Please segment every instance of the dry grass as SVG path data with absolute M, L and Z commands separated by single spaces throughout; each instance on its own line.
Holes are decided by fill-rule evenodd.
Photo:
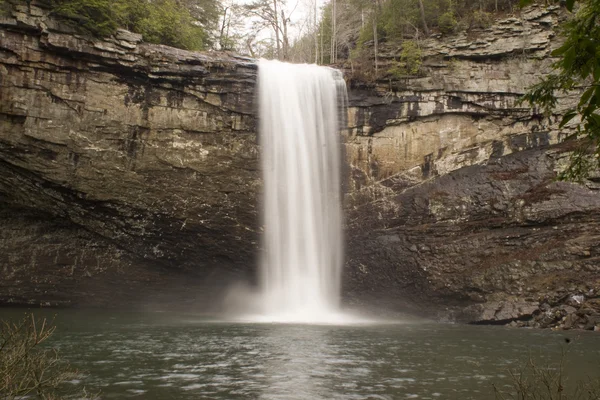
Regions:
M 78 372 L 70 367 L 68 363 L 60 358 L 57 350 L 47 347 L 43 345 L 55 331 L 55 326 L 45 319 L 38 319 L 31 314 L 18 321 L 0 321 L 0 400 L 6 400 L 30 398 L 48 400 L 60 399 L 66 396 L 73 395 L 80 399 L 87 399 L 95 397 L 87 395 L 86 390 L 73 392 L 72 385 L 65 385 L 67 381 L 72 380 L 79 376 Z
M 494 384 L 495 400 L 600 400 L 600 375 L 598 371 L 595 372 L 597 376 L 590 377 L 586 380 L 574 382 L 568 380 L 565 375 L 565 351 L 563 350 L 559 363 L 556 365 L 539 366 L 530 356 L 525 366 L 518 369 L 509 371 L 509 375 L 511 379 L 510 389 L 506 389 L 502 390 Z

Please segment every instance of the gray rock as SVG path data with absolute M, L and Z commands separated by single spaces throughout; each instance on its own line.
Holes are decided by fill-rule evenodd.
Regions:
M 565 318 L 563 322 L 563 328 L 566 329 L 571 329 L 578 326 L 579 320 L 579 319 L 577 315 L 573 314 L 568 314 Z
M 197 298 L 227 284 L 232 276 L 252 275 L 260 222 L 256 210 L 260 185 L 257 141 L 253 102 L 256 67 L 249 60 L 218 53 L 194 53 L 166 47 L 140 43 L 141 36 L 120 30 L 115 37 L 102 40 L 76 35 L 41 11 L 22 6 L 17 14 L 18 27 L 0 24 L 0 222 L 2 229 L 0 244 L 0 303 L 47 304 L 119 304 L 118 298 L 139 302 L 159 300 L 161 289 L 176 281 L 197 285 Z M 121 285 L 130 289 L 115 290 Z

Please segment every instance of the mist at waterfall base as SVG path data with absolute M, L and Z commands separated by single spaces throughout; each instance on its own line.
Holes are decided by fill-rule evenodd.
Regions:
M 253 304 L 255 310 L 242 312 L 240 319 L 261 322 L 340 323 L 357 320 L 340 311 L 341 272 L 343 260 L 341 194 L 341 166 L 340 121 L 345 113 L 346 85 L 340 72 L 330 68 L 304 64 L 291 64 L 268 60 L 260 60 L 258 68 L 259 130 L 261 150 L 261 163 L 264 183 L 262 220 L 264 228 L 260 264 L 260 290 L 254 297 L 246 293 L 243 304 Z

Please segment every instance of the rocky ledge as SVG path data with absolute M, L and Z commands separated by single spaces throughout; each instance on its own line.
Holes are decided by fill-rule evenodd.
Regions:
M 389 77 L 369 85 L 356 81 L 350 95 L 350 130 L 347 139 L 350 174 L 347 202 L 349 253 L 346 282 L 350 301 L 363 302 L 380 301 L 385 307 L 401 307 L 406 304 L 426 308 L 436 303 L 439 318 L 477 323 L 594 328 L 598 326 L 600 286 L 600 174 L 580 184 L 555 181 L 558 173 L 564 169 L 575 142 L 563 142 L 573 128 L 558 129 L 561 113 L 577 99 L 568 94 L 560 98 L 555 115 L 546 116 L 517 103 L 526 88 L 536 83 L 551 67 L 550 51 L 561 43 L 555 31 L 562 18 L 560 8 L 535 6 L 496 23 L 488 29 L 429 39 L 422 44 L 423 65 L 419 74 L 398 79 Z M 383 51 L 381 69 L 393 63 L 398 54 L 388 43 Z M 566 300 L 574 298 L 582 300 L 576 304 Z
M 54 20 L 34 4 L 15 7 L 11 16 L 0 19 L 0 221 L 0 303 L 69 304 L 118 304 L 120 298 L 159 297 L 172 280 L 181 282 L 210 279 L 210 287 L 219 285 L 229 273 L 246 272 L 256 252 L 258 231 L 256 204 L 260 186 L 253 100 L 256 66 L 251 60 L 225 54 L 194 53 L 141 42 L 141 36 L 120 30 L 114 37 L 99 39 L 82 36 Z

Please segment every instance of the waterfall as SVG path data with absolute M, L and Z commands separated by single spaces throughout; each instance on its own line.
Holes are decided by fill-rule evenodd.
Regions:
M 264 254 L 261 264 L 261 279 L 264 313 L 277 320 L 308 321 L 326 320 L 339 309 L 343 256 L 342 233 L 339 130 L 341 117 L 345 112 L 346 87 L 340 72 L 331 68 L 308 65 L 289 64 L 276 61 L 261 60 L 259 64 L 258 90 L 260 127 L 260 138 L 264 184 L 264 208 L 263 212 L 264 234 Z

